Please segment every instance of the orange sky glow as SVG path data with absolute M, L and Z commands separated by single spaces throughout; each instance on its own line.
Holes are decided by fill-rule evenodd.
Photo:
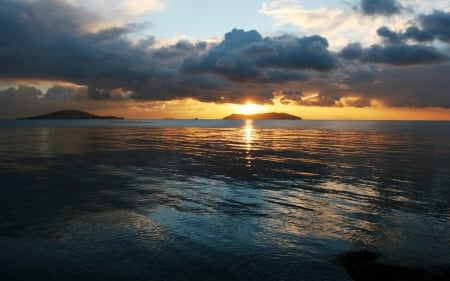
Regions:
M 434 108 L 392 108 L 380 106 L 376 107 L 316 107 L 292 105 L 286 105 L 276 102 L 272 105 L 259 105 L 250 103 L 244 104 L 227 104 L 205 103 L 190 99 L 185 100 L 178 100 L 163 102 L 141 102 L 143 103 L 129 102 L 126 107 L 122 104 L 116 106 L 114 105 L 94 111 L 99 114 L 123 116 L 123 117 L 133 119 L 160 119 L 165 118 L 188 119 L 200 118 L 201 119 L 220 119 L 232 113 L 247 114 L 270 112 L 283 112 L 299 116 L 306 120 L 450 120 L 450 109 Z

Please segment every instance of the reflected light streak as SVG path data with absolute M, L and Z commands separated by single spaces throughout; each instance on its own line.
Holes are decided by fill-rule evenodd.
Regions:
M 253 120 L 248 119 L 246 120 L 245 121 L 245 140 L 248 147 L 250 144 L 250 148 L 251 146 L 253 130 Z
M 252 162 L 252 158 L 253 160 L 251 153 L 252 149 L 253 133 L 253 120 L 248 119 L 246 120 L 245 121 L 245 128 L 244 126 L 245 134 L 246 152 L 246 156 L 245 158 L 247 162 L 246 161 L 246 166 L 249 168 L 251 168 Z

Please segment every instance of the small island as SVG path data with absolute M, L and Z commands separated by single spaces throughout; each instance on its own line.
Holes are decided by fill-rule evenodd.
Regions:
M 300 117 L 285 113 L 282 113 L 273 112 L 269 113 L 251 114 L 232 114 L 223 118 L 223 120 L 243 119 L 262 120 L 302 120 L 302 118 Z
M 109 116 L 101 116 L 92 114 L 87 112 L 76 110 L 61 110 L 63 111 L 59 111 L 41 115 L 21 118 L 17 118 L 20 120 L 42 119 L 125 119 L 121 117 Z

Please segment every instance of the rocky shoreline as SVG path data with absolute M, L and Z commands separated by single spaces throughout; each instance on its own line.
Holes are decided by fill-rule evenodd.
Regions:
M 362 250 L 358 251 L 352 251 L 338 257 L 337 259 L 345 268 L 350 277 L 357 281 L 436 281 L 450 281 L 450 269 L 448 266 L 444 266 L 435 272 L 420 268 L 414 267 L 408 267 L 400 265 L 396 265 L 380 262 L 380 255 L 367 250 Z

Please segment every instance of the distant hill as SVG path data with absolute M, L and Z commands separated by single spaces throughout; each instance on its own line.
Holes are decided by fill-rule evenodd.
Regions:
M 273 112 L 269 113 L 253 114 L 246 115 L 248 114 L 232 114 L 223 118 L 224 120 L 235 119 L 242 119 L 263 120 L 302 120 L 302 118 L 297 116 L 292 115 L 285 113 L 280 113 Z
M 76 110 L 61 110 L 63 111 L 59 111 L 41 115 L 29 117 L 19 118 L 17 118 L 21 120 L 38 119 L 125 119 L 121 117 L 109 116 L 100 116 L 92 114 L 87 112 Z

